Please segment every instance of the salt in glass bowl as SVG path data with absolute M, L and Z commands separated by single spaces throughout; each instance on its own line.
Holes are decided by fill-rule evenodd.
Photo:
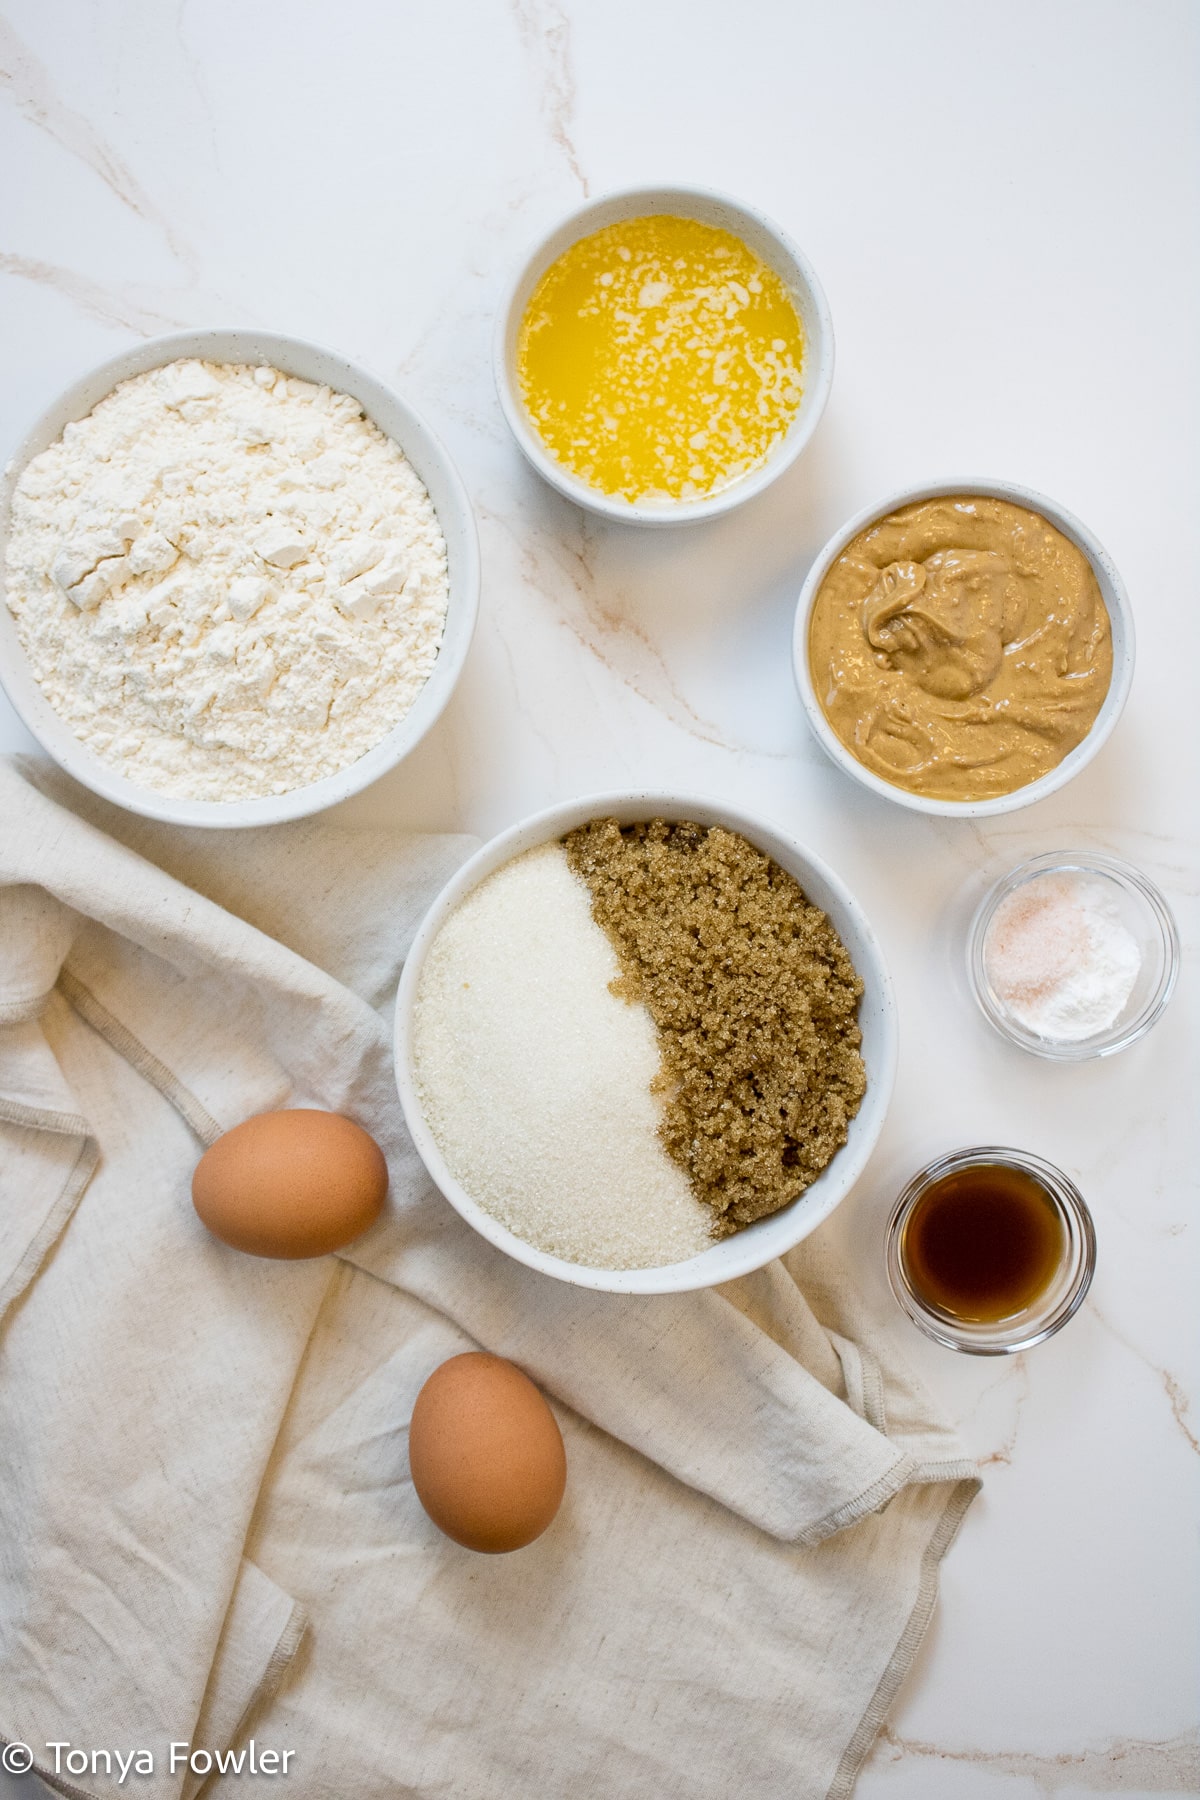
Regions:
M 816 428 L 827 400 L 833 377 L 834 351 L 832 317 L 816 273 L 802 252 L 770 218 L 745 203 L 701 186 L 636 187 L 604 196 L 571 213 L 530 251 L 510 282 L 498 308 L 494 348 L 495 379 L 501 407 L 518 446 L 535 471 L 567 498 L 590 511 L 620 522 L 655 525 L 682 524 L 717 517 L 762 492 L 802 453 Z M 628 501 L 583 481 L 553 455 L 534 425 L 526 407 L 517 370 L 519 336 L 526 309 L 541 276 L 574 243 L 612 224 L 656 213 L 680 216 L 733 233 L 781 278 L 799 315 L 805 339 L 801 402 L 784 435 L 761 464 L 719 490 L 697 499 Z
M 886 1248 L 887 1274 L 894 1296 L 909 1318 L 924 1334 L 945 1347 L 968 1354 L 1005 1355 L 1027 1350 L 1056 1333 L 1075 1315 L 1087 1295 L 1096 1265 L 1096 1236 L 1091 1214 L 1077 1187 L 1063 1172 L 1034 1154 L 1005 1147 L 983 1146 L 948 1153 L 925 1166 L 912 1178 L 897 1200 L 887 1227 Z M 1064 1231 L 1064 1252 L 1054 1278 L 1033 1304 L 996 1322 L 966 1320 L 926 1299 L 914 1286 L 907 1267 L 904 1250 L 905 1229 L 920 1199 L 934 1184 L 950 1174 L 974 1167 L 997 1165 L 1013 1169 L 1035 1180 L 1055 1208 Z
M 989 1023 L 1006 1039 L 1033 1054 L 1057 1061 L 1080 1061 L 1113 1054 L 1142 1038 L 1160 1018 L 1174 991 L 1180 967 L 1180 942 L 1174 918 L 1163 895 L 1139 870 L 1120 860 L 1096 852 L 1048 852 L 1019 865 L 992 886 L 976 910 L 967 933 L 967 974 L 972 993 Z M 1137 942 L 1143 961 L 1129 998 L 1113 1023 L 1107 1029 L 1080 1040 L 1051 1039 L 1033 1032 L 1008 1010 L 989 979 L 985 954 L 987 934 L 1000 903 L 1027 882 L 1045 874 L 1088 875 L 1102 884 L 1115 905 L 1121 920 Z
M 394 1071 L 402 1109 L 416 1150 L 443 1196 L 480 1235 L 521 1264 L 576 1286 L 618 1293 L 665 1294 L 715 1286 L 761 1268 L 799 1243 L 829 1216 L 861 1176 L 881 1132 L 894 1083 L 898 1046 L 896 1003 L 881 948 L 857 900 L 823 861 L 776 827 L 724 803 L 677 793 L 620 791 L 594 795 L 549 808 L 517 824 L 487 844 L 452 877 L 421 922 L 404 965 L 395 1006 Z M 525 852 L 596 819 L 611 817 L 623 824 L 658 818 L 689 821 L 736 831 L 790 874 L 834 925 L 864 984 L 858 1015 L 868 1090 L 849 1126 L 847 1140 L 814 1182 L 795 1200 L 683 1261 L 645 1269 L 594 1268 L 546 1252 L 521 1238 L 479 1204 L 452 1173 L 425 1117 L 417 1080 L 414 1041 L 415 1004 L 424 961 L 441 928 L 467 895 L 492 873 Z

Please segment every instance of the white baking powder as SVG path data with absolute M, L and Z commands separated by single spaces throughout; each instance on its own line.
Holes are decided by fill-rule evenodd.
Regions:
M 592 1267 L 629 1269 L 677 1263 L 711 1246 L 711 1215 L 659 1141 L 660 1103 L 650 1090 L 661 1064 L 657 1033 L 646 1007 L 615 997 L 608 985 L 620 975 L 614 947 L 592 916 L 590 891 L 570 870 L 562 845 L 552 842 L 505 865 L 470 893 L 439 930 L 422 966 L 414 1013 L 415 1074 L 425 1117 L 453 1175 L 472 1198 L 523 1240 L 551 1254 Z
M 1141 952 L 1104 883 L 1090 875 L 1065 872 L 1036 875 L 1012 891 L 997 905 L 983 944 L 984 967 L 993 993 L 1013 1019 L 1027 1030 L 1050 1041 L 1079 1042 L 1110 1029 L 1125 1008 L 1141 967 Z
M 405 457 L 348 396 L 260 367 L 185 361 L 126 380 L 25 468 L 16 486 L 7 556 L 7 598 L 33 672 L 55 712 L 100 757 L 135 782 L 170 795 L 220 801 L 281 794 L 347 767 L 379 742 L 410 710 L 434 666 L 445 623 L 448 588 L 445 544 L 428 493 Z

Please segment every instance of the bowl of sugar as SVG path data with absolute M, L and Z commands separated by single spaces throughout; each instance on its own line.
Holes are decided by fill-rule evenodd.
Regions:
M 878 943 L 859 904 L 830 868 L 779 828 L 721 803 L 674 793 L 601 793 L 542 811 L 493 839 L 454 876 L 423 920 L 402 973 L 395 1014 L 395 1075 L 413 1144 L 448 1202 L 488 1241 L 527 1266 L 566 1282 L 606 1291 L 655 1294 L 712 1286 L 761 1267 L 799 1242 L 825 1220 L 861 1175 L 882 1127 L 894 1079 L 898 1036 L 892 988 Z
M 200 329 L 147 341 L 99 365 L 54 401 L 28 432 L 7 468 L 0 496 L 7 604 L 0 604 L 0 680 L 27 728 L 65 771 L 105 798 L 140 814 L 187 826 L 253 827 L 313 814 L 363 789 L 402 761 L 435 723 L 453 691 L 471 640 L 478 604 L 479 558 L 471 506 L 451 459 L 419 415 L 383 382 L 334 351 L 268 331 Z

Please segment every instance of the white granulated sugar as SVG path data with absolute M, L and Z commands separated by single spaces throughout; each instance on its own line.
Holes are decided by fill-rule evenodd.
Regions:
M 1121 918 L 1113 899 L 1099 880 L 1081 875 L 1049 873 L 1028 880 L 999 902 L 984 941 L 984 965 L 994 993 L 1011 1016 L 1027 1030 L 1049 1040 L 1078 1043 L 1109 1029 L 1121 1014 L 1133 990 L 1143 960 L 1137 942 Z
M 711 1246 L 710 1211 L 693 1195 L 688 1181 L 656 1136 L 661 1111 L 649 1087 L 661 1065 L 657 1034 L 646 1008 L 615 997 L 608 985 L 620 974 L 614 949 L 592 916 L 589 890 L 570 870 L 563 847 L 554 842 L 516 858 L 473 890 L 442 926 L 427 955 L 416 995 L 414 1038 L 416 1077 L 426 1119 L 453 1174 L 471 1197 L 524 1241 L 567 1260 L 597 1268 L 642 1269 L 684 1260 Z
M 125 381 L 26 467 L 15 488 L 7 560 L 7 599 L 32 670 L 54 711 L 100 758 L 134 781 L 161 793 L 225 802 L 284 793 L 343 769 L 368 752 L 408 713 L 433 669 L 445 623 L 448 589 L 445 543 L 428 493 L 405 457 L 348 396 L 259 366 L 176 361 Z

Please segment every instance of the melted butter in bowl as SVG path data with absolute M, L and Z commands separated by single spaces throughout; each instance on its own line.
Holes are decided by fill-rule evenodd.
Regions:
M 1055 770 L 1092 730 L 1109 693 L 1113 672 L 1113 627 L 1093 564 L 1084 552 L 1039 512 L 992 494 L 961 492 L 923 497 L 876 518 L 848 541 L 823 574 L 812 604 L 806 646 L 811 687 L 825 720 L 842 747 L 863 767 L 888 784 L 936 801 L 983 802 L 1021 790 Z
M 550 453 L 580 480 L 630 502 L 695 500 L 719 491 L 762 464 L 791 424 L 802 399 L 804 340 L 800 317 L 781 277 L 732 232 L 670 213 L 617 221 L 571 244 L 542 276 L 526 308 L 519 336 L 518 371 L 525 408 Z
M 541 478 L 576 505 L 619 522 L 662 527 L 710 519 L 749 501 L 777 479 L 808 446 L 828 398 L 834 366 L 833 322 L 816 274 L 801 251 L 774 222 L 745 203 L 703 187 L 634 187 L 590 201 L 549 232 L 516 271 L 496 315 L 495 370 L 499 402 L 519 448 Z

